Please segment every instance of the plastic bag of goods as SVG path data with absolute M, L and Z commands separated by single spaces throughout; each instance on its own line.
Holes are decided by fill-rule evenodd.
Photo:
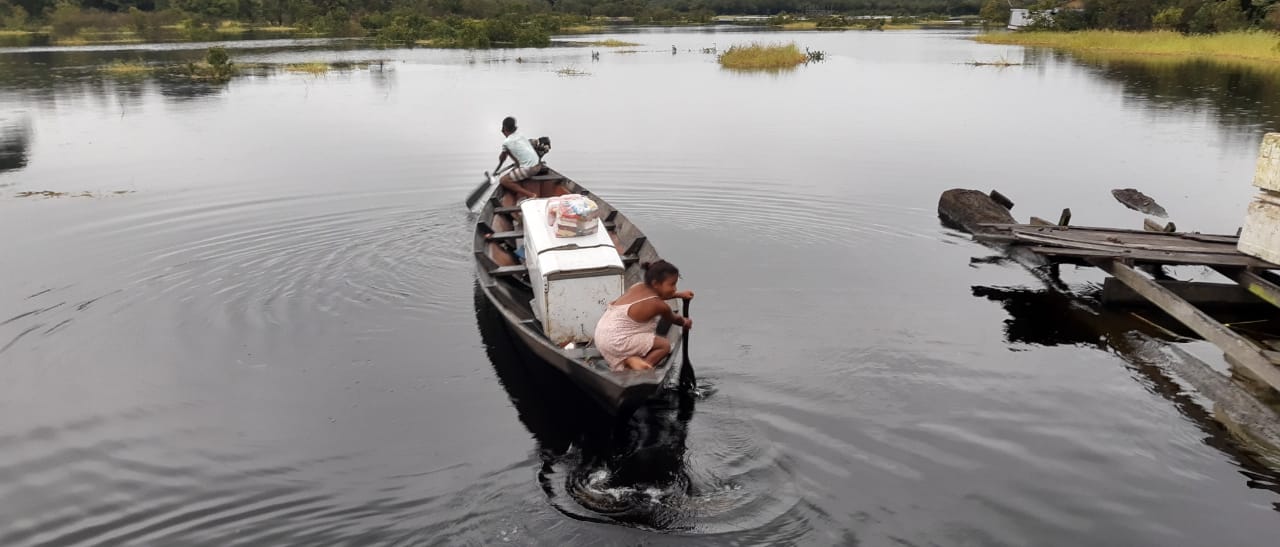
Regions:
M 599 211 L 595 202 L 584 196 L 576 194 L 568 194 L 549 199 L 548 206 L 548 224 L 552 227 L 555 237 L 577 237 L 593 234 L 597 231 Z

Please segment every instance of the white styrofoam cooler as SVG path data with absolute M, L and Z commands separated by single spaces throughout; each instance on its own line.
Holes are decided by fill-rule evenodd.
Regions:
M 1280 192 L 1280 133 L 1267 133 L 1264 137 L 1260 147 L 1253 184 L 1259 188 L 1273 192 Z
M 535 315 L 542 324 L 544 332 L 553 343 L 563 346 L 571 342 L 583 343 L 591 340 L 596 325 L 609 303 L 622 295 L 624 266 L 602 222 L 594 234 L 584 236 L 563 238 L 555 237 L 553 229 L 547 222 L 547 199 L 531 199 L 521 204 L 525 241 L 525 258 L 534 292 L 533 306 Z
M 1239 251 L 1269 262 L 1280 264 L 1280 193 L 1263 190 L 1249 205 L 1237 245 Z
M 1264 136 L 1259 152 L 1253 184 L 1261 190 L 1248 207 L 1237 245 L 1237 249 L 1241 252 L 1269 262 L 1280 264 L 1280 133 L 1269 133 Z

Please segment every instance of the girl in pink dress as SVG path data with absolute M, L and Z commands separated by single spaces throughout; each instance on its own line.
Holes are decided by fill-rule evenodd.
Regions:
M 673 298 L 692 299 L 694 295 L 692 291 L 677 292 L 676 285 L 679 278 L 679 271 L 675 266 L 663 260 L 650 263 L 642 263 L 641 268 L 645 270 L 644 282 L 636 284 L 627 289 L 624 294 L 610 304 L 598 323 L 594 335 L 594 343 L 613 371 L 650 369 L 671 352 L 671 346 L 665 337 L 656 335 L 656 327 L 659 320 L 665 318 L 672 324 L 691 328 L 692 320 L 674 314 L 665 300 Z

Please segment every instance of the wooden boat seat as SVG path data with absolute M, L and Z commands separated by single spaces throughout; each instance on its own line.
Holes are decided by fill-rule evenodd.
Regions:
M 540 181 L 550 181 L 563 182 L 565 179 L 565 177 L 558 175 L 549 175 L 546 174 L 542 175 L 535 175 L 523 180 Z
M 589 342 L 588 345 L 578 348 L 576 355 L 573 356 L 582 361 L 592 368 L 602 372 L 609 372 L 609 368 L 607 363 L 597 348 Z
M 492 241 L 503 241 L 519 239 L 523 238 L 523 231 L 507 231 L 503 232 L 493 232 L 489 238 Z
M 528 269 L 526 265 L 520 264 L 521 265 L 503 266 L 495 268 L 489 270 L 490 275 L 497 277 L 523 275 L 528 273 Z

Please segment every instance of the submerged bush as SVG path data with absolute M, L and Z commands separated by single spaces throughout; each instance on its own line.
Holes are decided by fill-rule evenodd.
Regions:
M 209 80 L 219 82 L 225 82 L 231 79 L 236 73 L 236 69 L 225 49 L 220 47 L 212 47 L 207 50 L 204 63 L 188 63 L 187 68 L 188 75 L 193 79 L 202 80 Z

